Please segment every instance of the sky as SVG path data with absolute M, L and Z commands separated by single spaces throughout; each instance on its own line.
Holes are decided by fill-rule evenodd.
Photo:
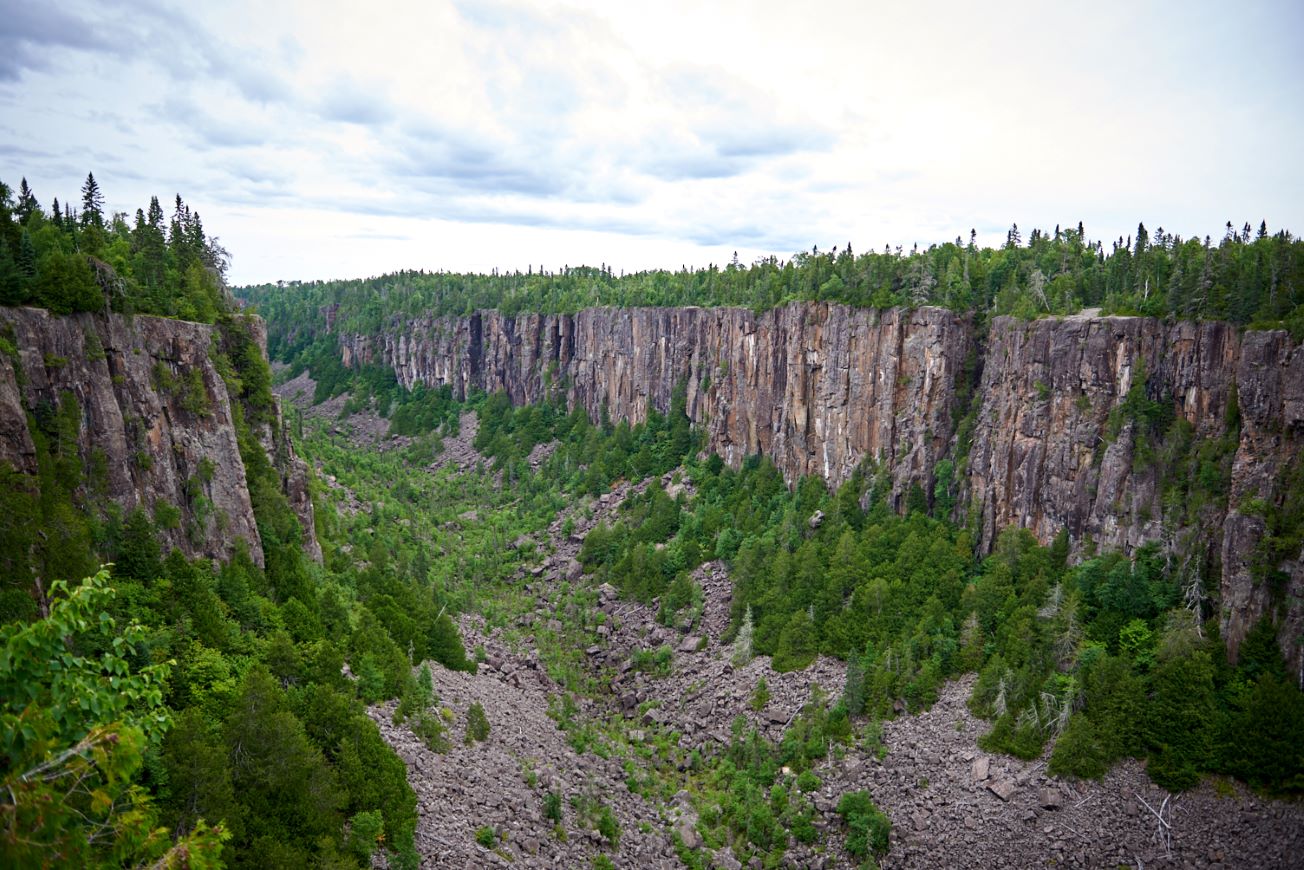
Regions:
M 977 231 L 980 243 L 1000 244 L 1012 222 L 1024 231 L 1084 222 L 1089 237 L 1108 240 L 1133 233 L 1138 222 L 1185 236 L 1221 235 L 1227 221 L 1304 231 L 1304 2 L 881 3 L 869 2 L 563 2 L 559 0 L 165 3 L 158 0 L 0 0 L 0 179 L 14 187 L 25 176 L 41 202 L 78 200 L 87 171 L 94 171 L 109 208 L 132 214 L 155 194 L 167 206 L 179 192 L 232 254 L 231 283 L 361 277 L 403 269 L 482 271 L 607 264 L 617 271 L 696 266 L 851 244 L 856 251 L 942 242 Z

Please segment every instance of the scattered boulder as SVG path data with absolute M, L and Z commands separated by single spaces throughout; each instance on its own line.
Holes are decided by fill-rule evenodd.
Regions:
M 675 829 L 683 842 L 685 847 L 689 849 L 696 849 L 700 847 L 702 842 L 696 828 L 695 818 L 685 818 L 677 825 Z
M 985 756 L 980 756 L 972 761 L 971 771 L 974 782 L 979 783 L 986 781 L 988 779 L 990 770 L 990 759 Z
M 1054 787 L 1043 787 L 1039 792 L 1039 804 L 1043 809 L 1052 810 L 1060 810 L 1063 806 L 1063 796 L 1060 790 Z
M 1003 801 L 1008 802 L 1010 798 L 1016 790 L 1014 783 L 1007 779 L 990 781 L 987 785 L 987 789 Z

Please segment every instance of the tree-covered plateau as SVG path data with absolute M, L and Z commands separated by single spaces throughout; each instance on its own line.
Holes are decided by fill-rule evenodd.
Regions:
M 328 315 L 335 331 L 374 334 L 400 321 L 432 315 L 465 315 L 480 309 L 497 309 L 505 314 L 573 312 L 590 307 L 738 306 L 760 311 L 796 301 L 820 301 L 875 308 L 937 306 L 981 316 L 1010 315 L 1027 319 L 1097 308 L 1103 313 L 1197 320 L 1210 319 L 1263 328 L 1285 326 L 1304 339 L 1304 243 L 1285 230 L 1269 233 L 1266 224 L 1236 228 L 1229 222 L 1223 236 L 1185 239 L 1158 228 L 1153 235 L 1141 224 L 1132 238 L 1104 242 L 1087 240 L 1083 227 L 1030 232 L 1026 244 L 1015 225 L 1000 248 L 978 247 L 974 236 L 906 251 L 899 248 L 856 254 L 850 245 L 798 253 L 785 261 L 771 256 L 755 262 L 617 274 L 607 267 L 580 266 L 483 274 L 407 271 L 358 280 L 278 283 L 236 288 L 238 296 L 256 305 L 271 326 L 273 356 L 289 362 L 327 332 Z

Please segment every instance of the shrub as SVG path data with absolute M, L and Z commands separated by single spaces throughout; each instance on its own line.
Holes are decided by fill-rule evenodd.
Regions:
M 450 747 L 444 724 L 439 717 L 423 710 L 418 714 L 412 727 L 413 734 L 419 738 L 431 751 L 442 754 L 448 751 Z
M 597 830 L 613 849 L 618 846 L 621 833 L 618 821 L 610 807 L 604 804 L 599 812 L 597 820 Z
M 545 818 L 556 823 L 560 823 L 562 819 L 562 802 L 560 796 L 555 792 L 549 791 L 545 793 L 543 800 L 543 812 Z
M 869 793 L 863 790 L 844 794 L 835 809 L 843 818 L 848 827 L 847 846 L 848 853 L 857 859 L 869 857 L 879 858 L 887 852 L 889 844 L 890 821 L 874 804 Z
M 769 702 L 770 695 L 766 681 L 763 677 L 758 681 L 750 702 L 751 709 L 758 712 L 762 710 Z
M 357 857 L 365 863 L 369 863 L 372 855 L 383 838 L 383 824 L 382 813 L 377 810 L 356 813 L 351 819 L 348 845 Z
M 475 834 L 475 840 L 478 844 L 487 849 L 492 849 L 497 843 L 497 833 L 493 827 L 485 826 L 478 829 Z
M 468 709 L 466 716 L 467 721 L 466 728 L 466 741 L 468 745 L 474 742 L 482 742 L 488 738 L 490 731 L 490 727 L 484 710 L 480 702 L 474 702 Z

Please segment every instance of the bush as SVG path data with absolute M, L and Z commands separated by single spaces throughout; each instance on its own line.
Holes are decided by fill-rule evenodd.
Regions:
M 495 847 L 497 843 L 498 837 L 497 833 L 493 827 L 485 826 L 478 829 L 475 834 L 475 840 L 478 844 L 487 849 L 491 849 Z
M 849 854 L 858 859 L 869 857 L 880 858 L 887 852 L 889 845 L 890 821 L 874 804 L 868 792 L 863 790 L 844 794 L 835 809 L 843 818 L 848 827 L 847 848 Z
M 770 695 L 766 681 L 763 677 L 758 681 L 750 702 L 751 709 L 758 712 L 762 710 L 769 703 Z
M 383 838 L 383 821 L 381 812 L 377 810 L 356 813 L 350 820 L 350 830 L 348 845 L 351 851 L 364 863 L 369 863 L 372 855 L 378 847 Z
M 562 819 L 562 802 L 560 797 L 556 792 L 550 791 L 545 793 L 543 800 L 543 812 L 545 818 L 555 823 L 560 823 Z
M 621 833 L 618 821 L 610 807 L 604 804 L 599 813 L 597 821 L 597 830 L 612 848 L 617 848 Z
M 418 713 L 412 728 L 413 734 L 420 739 L 431 751 L 442 754 L 448 751 L 450 746 L 445 727 L 439 716 L 423 711 Z
M 467 721 L 465 742 L 469 745 L 474 742 L 483 742 L 489 736 L 490 728 L 484 709 L 479 702 L 474 702 L 468 709 L 466 716 Z

